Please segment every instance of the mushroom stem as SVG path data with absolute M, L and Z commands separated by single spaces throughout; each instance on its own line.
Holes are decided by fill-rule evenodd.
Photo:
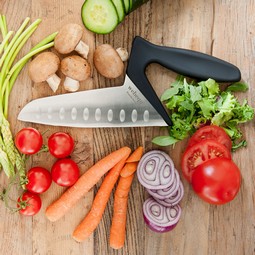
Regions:
M 123 62 L 127 61 L 129 56 L 128 51 L 124 48 L 120 47 L 116 49 L 117 52 Z
M 61 81 L 61 79 L 55 74 L 54 74 L 51 76 L 46 80 L 50 87 L 53 91 L 55 93 L 57 90 Z
M 70 92 L 74 92 L 78 90 L 80 86 L 80 85 L 79 81 L 78 81 L 67 76 L 64 82 L 64 87 L 66 90 Z
M 75 51 L 77 51 L 83 58 L 87 59 L 89 51 L 89 46 L 82 41 L 80 41 L 77 45 L 75 49 Z

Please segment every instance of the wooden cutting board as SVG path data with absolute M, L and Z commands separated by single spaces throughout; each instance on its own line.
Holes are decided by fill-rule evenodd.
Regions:
M 254 120 L 241 128 L 249 142 L 248 147 L 233 154 L 233 159 L 242 171 L 242 188 L 235 200 L 225 206 L 210 206 L 199 199 L 193 192 L 189 185 L 184 181 L 185 194 L 181 204 L 183 212 L 180 222 L 172 232 L 161 234 L 152 233 L 145 225 L 142 218 L 142 204 L 147 194 L 135 179 L 133 184 L 128 206 L 127 231 L 125 247 L 117 252 L 110 248 L 108 239 L 113 207 L 113 197 L 111 196 L 102 221 L 92 237 L 79 245 L 71 237 L 71 233 L 88 211 L 100 183 L 83 198 L 66 216 L 56 223 L 49 222 L 44 215 L 45 208 L 65 190 L 53 184 L 48 192 L 42 195 L 43 207 L 39 214 L 33 217 L 23 217 L 18 214 L 10 214 L 1 203 L 0 212 L 0 253 L 8 255 L 67 255 L 74 254 L 97 255 L 101 254 L 160 255 L 196 255 L 215 254 L 248 255 L 255 254 L 255 222 L 254 191 L 255 165 Z M 241 69 L 242 77 L 251 87 L 248 93 L 237 95 L 241 99 L 247 98 L 250 104 L 254 106 L 255 92 L 254 88 L 255 74 L 255 0 L 221 0 L 215 1 L 193 0 L 152 0 L 128 16 L 122 24 L 110 35 L 96 35 L 86 30 L 83 40 L 90 45 L 91 53 L 98 44 L 109 43 L 116 47 L 126 47 L 129 51 L 134 36 L 139 35 L 157 44 L 191 49 L 214 55 L 236 65 Z M 153 137 L 165 132 L 159 128 L 132 128 L 82 129 L 51 127 L 40 125 L 32 125 L 42 132 L 47 131 L 44 137 L 45 141 L 54 131 L 67 131 L 75 138 L 76 146 L 73 157 L 83 172 L 95 162 L 117 148 L 126 145 L 133 149 L 140 145 L 145 147 L 146 151 L 157 147 L 150 142 Z M 16 30 L 27 15 L 33 21 L 37 18 L 42 18 L 42 23 L 22 51 L 20 57 L 42 38 L 69 22 L 76 22 L 81 24 L 80 11 L 83 0 L 70 1 L 66 0 L 0 0 L 0 13 L 6 15 L 9 29 Z M 17 122 L 17 116 L 21 108 L 32 99 L 53 94 L 46 84 L 34 84 L 29 80 L 27 68 L 24 68 L 15 85 L 11 95 L 9 117 L 13 133 L 30 124 Z M 149 67 L 147 71 L 149 79 L 159 95 L 165 90 L 174 79 L 176 74 L 155 64 Z M 121 85 L 124 75 L 115 80 L 103 79 L 93 68 L 93 77 L 82 84 L 81 90 Z M 170 154 L 176 166 L 180 171 L 180 158 L 187 141 L 183 141 L 172 147 L 160 148 Z M 53 157 L 43 153 L 32 158 L 28 163 L 28 167 L 39 165 L 49 169 L 54 161 Z M 0 187 L 8 181 L 0 172 Z M 92 64 L 92 52 L 88 58 Z M 56 93 L 64 93 L 61 87 Z

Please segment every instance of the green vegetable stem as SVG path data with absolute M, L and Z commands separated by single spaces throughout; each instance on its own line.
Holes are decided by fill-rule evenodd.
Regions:
M 169 135 L 156 137 L 151 141 L 154 143 L 161 146 L 168 146 L 180 141 L 193 134 L 197 128 L 207 124 L 212 124 L 223 127 L 231 139 L 233 145 L 232 149 L 235 150 L 241 147 L 246 146 L 247 142 L 242 139 L 243 135 L 237 124 L 248 122 L 254 118 L 254 109 L 248 105 L 247 100 L 245 100 L 241 105 L 238 100 L 232 92 L 244 92 L 248 90 L 248 85 L 244 83 L 238 82 L 228 86 L 225 91 L 221 91 L 218 83 L 212 79 L 209 79 L 205 81 L 197 82 L 193 81 L 189 82 L 182 76 L 178 76 L 176 80 L 171 85 L 163 94 L 161 98 L 169 112 L 173 125 L 168 127 Z
M 19 28 L 16 33 L 12 31 L 8 31 L 6 17 L 0 14 L 0 28 L 2 39 L 0 45 L 0 164 L 8 178 L 13 178 L 18 172 L 20 185 L 24 188 L 26 183 L 26 177 L 25 158 L 19 152 L 15 146 L 8 119 L 8 109 L 9 97 L 14 84 L 19 74 L 27 62 L 35 55 L 53 46 L 54 44 L 54 39 L 57 34 L 57 32 L 50 35 L 45 38 L 30 50 L 26 55 L 19 59 L 17 57 L 20 51 L 38 27 L 42 19 L 38 19 L 28 26 L 30 20 L 29 16 L 25 19 Z

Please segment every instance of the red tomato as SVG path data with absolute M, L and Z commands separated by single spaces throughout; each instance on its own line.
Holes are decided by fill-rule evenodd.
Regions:
M 215 140 L 221 144 L 225 145 L 230 151 L 232 147 L 232 142 L 230 138 L 227 134 L 224 129 L 218 126 L 214 125 L 208 125 L 201 128 L 200 128 L 193 134 L 188 143 L 188 147 L 192 146 L 197 143 L 202 141 L 203 140 L 207 139 L 211 139 Z
M 28 216 L 32 216 L 36 214 L 40 211 L 41 205 L 42 204 L 40 196 L 36 194 L 35 194 L 28 191 L 24 192 L 22 196 L 18 198 L 18 202 L 17 206 L 20 210 L 19 209 L 20 214 L 22 214 Z
M 49 151 L 54 157 L 59 158 L 64 158 L 70 155 L 72 152 L 74 148 L 74 141 L 72 137 L 68 134 L 63 132 L 58 132 L 53 134 L 49 137 L 48 142 Z
M 67 187 L 71 186 L 78 180 L 79 176 L 79 169 L 78 165 L 72 160 L 67 158 L 65 159 L 61 159 L 55 162 L 51 169 L 52 179 L 54 182 L 61 186 Z
M 204 163 L 197 166 L 195 170 L 192 175 L 192 186 L 194 190 L 200 198 L 209 203 L 218 205 L 227 203 L 234 199 L 238 192 L 241 184 L 241 179 L 240 170 L 232 160 L 224 158 L 215 158 L 210 160 L 209 160 Z
M 49 171 L 44 168 L 40 167 L 34 167 L 29 170 L 27 174 L 28 182 L 26 186 L 27 190 L 34 193 L 42 193 L 49 189 L 50 186 L 52 181 L 51 175 Z
M 190 147 L 188 147 L 183 155 L 181 163 L 181 166 L 184 177 L 190 182 L 191 180 L 191 175 L 195 168 L 199 165 L 205 162 L 210 159 L 221 157 L 227 158 L 231 159 L 231 154 L 229 150 L 223 145 L 211 139 L 208 139 L 204 140 L 200 141 L 202 142 L 197 143 Z
M 30 127 L 26 128 L 24 128 L 19 131 L 16 135 L 15 140 L 15 144 L 18 149 L 21 153 L 30 155 L 33 154 L 37 153 L 41 148 L 43 144 L 43 139 L 41 134 L 37 129 Z

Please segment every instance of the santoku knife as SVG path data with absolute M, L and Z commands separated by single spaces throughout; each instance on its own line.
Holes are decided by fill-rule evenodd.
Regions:
M 145 74 L 146 67 L 151 63 L 157 63 L 177 73 L 193 78 L 204 80 L 211 78 L 219 82 L 233 82 L 238 81 L 242 78 L 239 69 L 235 66 L 227 62 L 209 55 L 194 51 L 184 49 L 155 45 L 147 41 L 140 37 L 135 37 L 133 42 L 125 78 L 124 85 L 117 87 L 90 90 L 68 94 L 64 94 L 37 99 L 32 101 L 25 106 L 18 115 L 18 119 L 22 121 L 59 126 L 82 127 L 124 127 L 147 126 L 167 126 L 171 125 L 171 119 L 168 114 L 147 78 Z

